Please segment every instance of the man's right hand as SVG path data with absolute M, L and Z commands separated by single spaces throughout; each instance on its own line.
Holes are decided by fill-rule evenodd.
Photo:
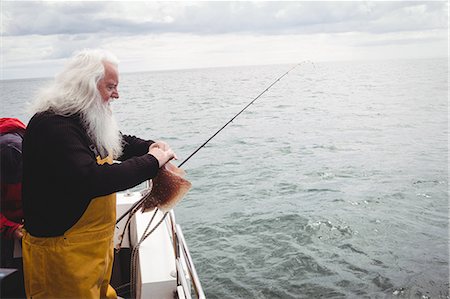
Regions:
M 169 147 L 167 143 L 160 141 L 158 141 L 150 145 L 149 150 L 149 154 L 153 155 L 158 161 L 159 163 L 159 167 L 163 166 L 165 164 L 169 161 L 173 159 L 177 159 L 175 154 L 171 148 Z

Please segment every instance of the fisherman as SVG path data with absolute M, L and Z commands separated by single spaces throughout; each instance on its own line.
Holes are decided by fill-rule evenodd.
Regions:
M 156 176 L 160 167 L 176 156 L 173 151 L 164 141 L 143 140 L 133 136 L 121 135 L 109 104 L 119 98 L 118 87 L 119 82 L 118 59 L 106 50 L 82 50 L 70 60 L 64 69 L 47 88 L 43 89 L 32 107 L 33 116 L 28 125 L 23 144 L 23 200 L 25 219 L 25 227 L 23 241 L 23 254 L 26 297 L 39 298 L 117 298 L 116 291 L 109 285 L 113 259 L 113 239 L 116 217 L 116 201 L 115 192 L 125 190 Z M 123 163 L 113 163 L 114 159 Z
M 23 282 L 22 259 L 14 254 L 14 250 L 21 241 L 23 235 L 22 230 L 23 225 L 22 196 L 22 142 L 26 127 L 18 118 L 0 118 L 0 141 L 1 191 L 0 195 L 1 199 L 0 220 L 1 250 L 1 268 L 13 268 L 18 270 L 17 280 L 15 286 L 8 286 L 11 293 L 4 296 L 25 297 Z

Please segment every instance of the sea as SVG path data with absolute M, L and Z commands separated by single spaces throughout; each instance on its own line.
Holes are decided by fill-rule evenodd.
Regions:
M 182 166 L 193 187 L 174 210 L 181 226 L 207 298 L 449 298 L 449 211 L 448 148 L 449 86 L 448 59 L 430 59 L 335 62 L 303 62 L 269 89 Z M 283 74 L 295 65 L 287 64 L 125 73 L 120 76 L 120 99 L 113 103 L 113 108 L 123 133 L 169 143 L 182 161 Z M 31 116 L 25 110 L 38 90 L 51 79 L 1 80 L 1 117 L 16 117 L 27 123 Z

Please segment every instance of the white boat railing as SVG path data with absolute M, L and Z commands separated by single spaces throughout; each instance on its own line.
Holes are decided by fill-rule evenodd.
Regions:
M 182 231 L 180 226 L 175 222 L 175 216 L 173 210 L 171 210 L 167 219 L 168 223 L 172 230 L 172 240 L 174 247 L 174 251 L 176 260 L 177 276 L 178 283 L 183 289 L 183 294 L 179 294 L 182 292 L 178 292 L 179 298 L 191 299 L 191 290 L 190 285 L 186 277 L 187 274 L 190 278 L 189 280 L 192 285 L 196 295 L 198 299 L 204 299 L 206 298 L 200 281 L 194 265 Z M 188 273 L 184 273 L 184 269 L 183 264 L 185 264 L 188 271 Z

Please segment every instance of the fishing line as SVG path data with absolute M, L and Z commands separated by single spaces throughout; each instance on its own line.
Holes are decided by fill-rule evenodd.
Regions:
M 236 114 L 224 125 L 202 144 L 184 160 L 178 165 L 178 169 L 182 166 L 201 149 L 211 140 L 218 134 L 243 112 L 257 100 L 273 86 L 278 82 L 290 72 L 298 66 L 303 63 L 298 63 L 274 81 L 264 90 L 257 96 L 251 101 L 241 110 Z M 118 218 L 116 224 L 118 223 L 128 214 L 143 203 L 147 197 L 143 195 L 143 198 L 134 204 L 131 208 Z
M 135 287 L 136 273 L 137 255 L 140 246 L 145 239 L 157 229 L 167 216 L 168 212 L 165 212 L 163 216 L 157 224 L 147 233 L 154 218 L 159 208 L 155 208 L 155 211 L 150 221 L 141 238 L 133 249 L 131 254 L 130 277 L 130 290 L 132 298 L 136 291 Z M 300 63 L 290 69 L 274 81 L 264 90 L 251 101 L 242 109 L 236 114 L 224 125 L 202 144 L 184 160 L 177 166 L 180 168 L 201 149 L 218 134 L 230 124 L 235 119 L 250 106 L 272 87 L 290 72 L 297 67 Z M 122 215 L 116 220 L 116 225 L 127 215 L 129 215 L 128 219 L 125 225 L 123 233 L 119 236 L 120 241 L 119 250 L 122 243 L 124 233 L 130 223 L 131 218 L 135 215 L 139 208 L 145 201 L 150 193 L 151 192 L 147 192 L 140 200 L 135 203 Z
M 183 165 L 193 156 L 202 148 L 212 139 L 226 127 L 236 118 L 251 105 L 266 92 L 274 85 L 295 68 L 301 64 L 297 64 L 277 79 L 269 86 L 250 102 L 240 111 L 223 126 L 217 131 L 207 140 L 201 145 L 191 154 L 181 163 L 178 165 L 178 169 L 179 168 Z

